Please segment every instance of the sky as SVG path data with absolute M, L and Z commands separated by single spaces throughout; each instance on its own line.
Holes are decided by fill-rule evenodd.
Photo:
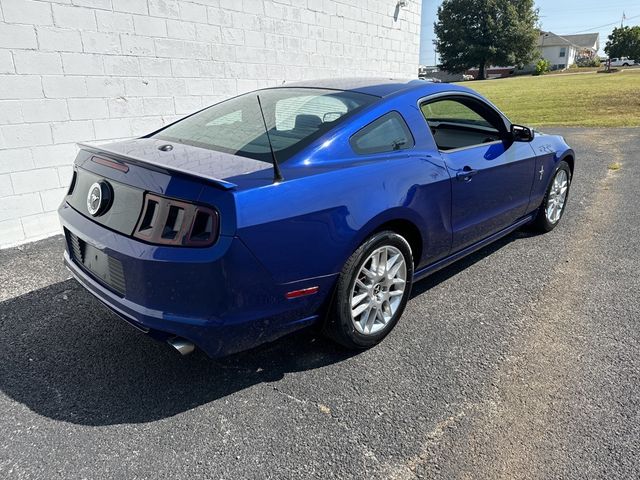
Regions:
M 601 47 L 600 56 L 604 55 L 603 49 L 609 35 L 614 27 L 619 26 L 624 12 L 627 19 L 625 25 L 640 25 L 640 0 L 536 0 L 536 5 L 539 9 L 540 21 L 540 26 L 543 30 L 552 32 L 560 35 L 567 34 L 599 32 Z M 426 65 L 434 65 L 435 54 L 432 42 L 434 37 L 433 26 L 441 0 L 423 0 L 420 63 Z

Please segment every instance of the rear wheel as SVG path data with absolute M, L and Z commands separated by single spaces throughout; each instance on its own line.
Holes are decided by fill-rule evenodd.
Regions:
M 559 222 L 564 212 L 566 206 L 571 180 L 571 171 L 569 166 L 565 161 L 561 161 L 558 165 L 546 193 L 533 224 L 535 228 L 543 232 L 548 232 L 554 229 Z
M 386 231 L 374 235 L 358 248 L 346 263 L 340 275 L 333 304 L 324 326 L 325 334 L 342 345 L 354 349 L 364 349 L 376 345 L 391 331 L 404 311 L 411 289 L 413 273 L 413 261 L 411 249 L 408 243 L 402 236 L 390 231 Z

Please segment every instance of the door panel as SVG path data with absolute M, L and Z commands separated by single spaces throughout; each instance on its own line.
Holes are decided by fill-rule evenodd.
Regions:
M 456 252 L 510 225 L 525 214 L 528 206 L 535 168 L 535 153 L 529 143 L 511 141 L 510 124 L 501 114 L 485 101 L 475 95 L 466 93 L 458 93 L 434 98 L 419 105 L 448 170 L 451 181 L 452 204 L 451 209 L 452 251 Z
M 452 187 L 452 209 L 453 251 L 457 251 L 486 237 L 512 224 L 526 213 L 536 164 L 534 152 L 529 143 L 514 142 L 510 145 L 503 142 L 495 142 L 457 151 L 441 152 L 450 174 Z

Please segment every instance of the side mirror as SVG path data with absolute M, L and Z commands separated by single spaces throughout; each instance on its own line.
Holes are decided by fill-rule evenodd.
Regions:
M 523 142 L 531 142 L 534 138 L 534 131 L 530 128 L 525 126 L 513 124 L 511 126 L 511 134 L 514 141 Z

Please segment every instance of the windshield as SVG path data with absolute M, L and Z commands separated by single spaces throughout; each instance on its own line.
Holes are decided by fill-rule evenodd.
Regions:
M 375 101 L 378 97 L 352 92 L 303 88 L 276 88 L 249 93 L 217 104 L 167 127 L 152 137 L 161 139 L 239 155 L 271 163 L 272 159 L 263 121 L 257 99 L 259 94 L 271 140 L 278 162 L 283 162 L 361 108 Z

